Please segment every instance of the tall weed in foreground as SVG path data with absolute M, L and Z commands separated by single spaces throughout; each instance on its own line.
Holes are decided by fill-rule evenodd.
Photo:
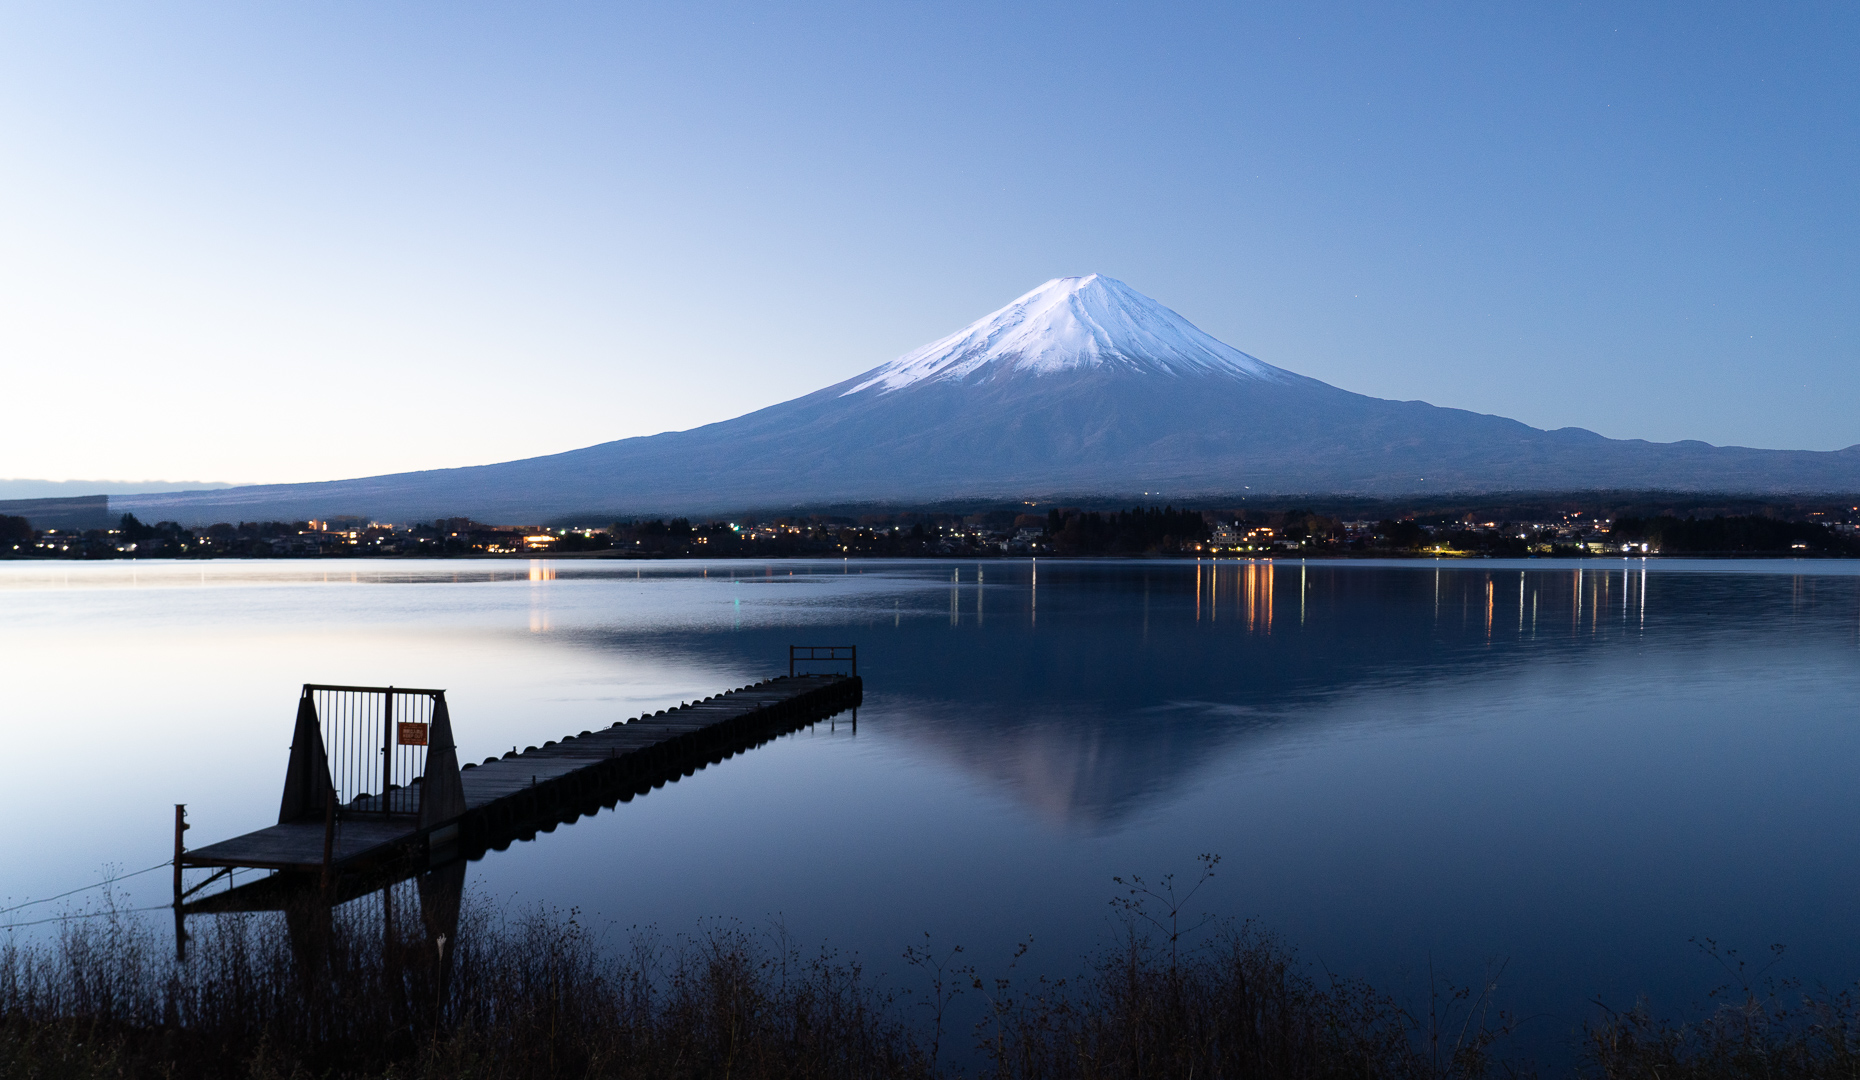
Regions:
M 1391 999 L 1360 982 L 1333 978 L 1316 982 L 1281 941 L 1253 925 L 1187 916 L 1186 905 L 1213 874 L 1219 858 L 1204 855 L 1200 878 L 1183 888 L 1169 875 L 1152 885 L 1139 878 L 1115 879 L 1127 892 L 1113 901 L 1122 928 L 1118 941 L 1097 956 L 1084 977 L 1071 984 L 1040 979 L 1020 989 L 1009 978 L 985 979 L 971 973 L 971 988 L 987 1003 L 978 1041 L 986 1056 L 986 1075 L 1004 1080 L 1128 1078 L 1370 1078 L 1448 1080 L 1486 1076 L 1493 1070 L 1489 1050 L 1505 1028 L 1485 1023 L 1489 995 L 1476 1002 L 1457 991 L 1419 1022 Z
M 1781 957 L 1782 946 L 1772 946 L 1772 959 L 1753 973 L 1738 952 L 1708 939 L 1694 943 L 1726 971 L 1731 980 L 1710 993 L 1720 1004 L 1702 1020 L 1681 1024 L 1655 1017 L 1643 1001 L 1622 1012 L 1604 1009 L 1604 1017 L 1589 1026 L 1583 1043 L 1584 1073 L 1610 1080 L 1690 1080 L 1794 1078 L 1817 1080 L 1860 1077 L 1860 1002 L 1851 990 L 1809 989 L 1794 981 L 1763 978 Z

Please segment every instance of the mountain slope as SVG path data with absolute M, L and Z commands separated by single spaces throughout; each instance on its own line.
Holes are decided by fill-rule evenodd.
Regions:
M 1781 451 L 1608 439 L 1582 429 L 1541 430 L 1500 417 L 1358 395 L 1269 365 L 1213 339 L 1167 308 L 1112 279 L 1095 275 L 1051 281 L 963 330 L 834 386 L 729 421 L 502 464 L 331 482 L 112 499 L 140 516 L 192 521 L 304 518 L 353 513 L 394 521 L 466 514 L 484 520 L 534 522 L 570 516 L 716 512 L 807 503 L 1072 495 L 1192 497 L 1252 493 L 1406 493 L 1620 488 L 1762 492 L 1860 491 L 1860 446 L 1834 452 Z

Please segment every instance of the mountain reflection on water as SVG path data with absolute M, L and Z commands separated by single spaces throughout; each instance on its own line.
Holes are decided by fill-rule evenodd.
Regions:
M 947 582 L 914 581 L 912 606 L 850 603 L 833 631 L 862 641 L 868 708 L 888 715 L 895 736 L 941 755 L 1050 821 L 1087 829 L 1106 829 L 1171 792 L 1224 756 L 1312 721 L 1316 706 L 1416 687 L 1501 679 L 1524 664 L 1573 663 L 1596 651 L 1653 646 L 1702 649 L 1773 644 L 1775 619 L 1820 621 L 1835 647 L 1852 645 L 1854 579 L 1826 574 L 1750 577 L 1710 573 L 1653 575 L 1646 560 L 1620 562 L 1372 567 L 1291 561 L 1173 563 L 985 563 L 946 568 Z M 753 628 L 726 633 L 653 633 L 650 643 L 622 629 L 575 635 L 582 646 L 707 654 L 746 662 L 781 651 L 795 631 Z

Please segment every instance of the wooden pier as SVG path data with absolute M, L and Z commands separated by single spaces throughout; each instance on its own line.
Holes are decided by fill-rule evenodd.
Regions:
M 434 865 L 472 857 L 632 798 L 776 737 L 858 707 L 863 691 L 850 646 L 828 654 L 803 646 L 791 651 L 790 674 L 459 768 L 443 690 L 305 685 L 277 825 L 191 850 L 183 844 L 184 809 L 176 807 L 175 908 L 177 923 L 187 914 L 273 908 L 313 890 L 333 903 Z M 195 899 L 195 895 L 235 869 L 275 871 L 257 881 Z M 799 674 L 794 665 L 813 659 L 851 660 L 851 673 Z M 212 869 L 208 878 L 184 889 L 183 870 Z

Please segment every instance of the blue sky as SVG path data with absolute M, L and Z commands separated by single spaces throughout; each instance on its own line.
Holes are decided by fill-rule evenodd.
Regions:
M 0 7 L 0 364 L 0 476 L 302 481 L 508 459 L 724 419 L 847 378 L 971 321 L 1050 277 L 1101 271 L 1130 283 L 1239 349 L 1349 389 L 1633 437 L 1821 450 L 1860 443 L 1860 9 L 1850 5 L 662 5 L 58 5 Z

